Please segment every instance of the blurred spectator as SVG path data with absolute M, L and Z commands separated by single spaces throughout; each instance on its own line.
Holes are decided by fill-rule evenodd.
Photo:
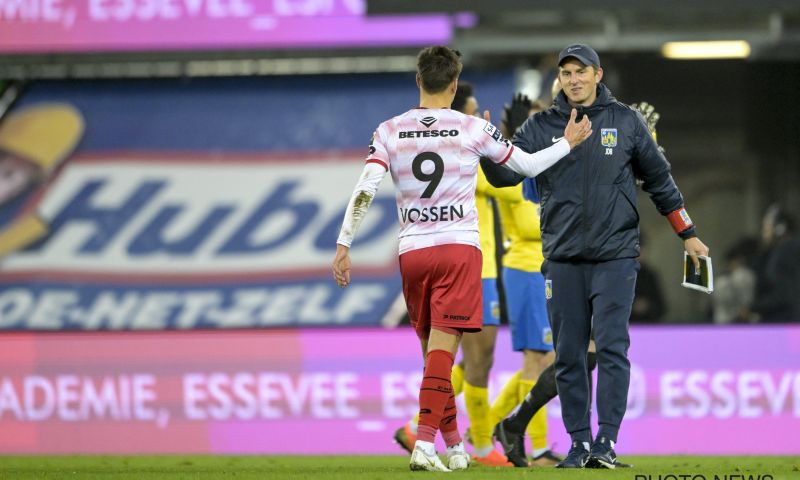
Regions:
M 715 291 L 711 297 L 713 309 L 713 322 L 717 324 L 746 323 L 755 321 L 751 309 L 755 293 L 756 277 L 751 265 L 758 250 L 758 238 L 744 237 L 735 243 L 725 254 L 722 274 L 715 279 Z
M 756 266 L 756 295 L 751 309 L 758 314 L 762 323 L 800 322 L 800 239 L 796 237 L 794 220 L 776 204 L 768 208 L 763 218 L 762 231 L 763 250 Z
M 667 310 L 663 295 L 659 278 L 657 272 L 646 262 L 645 245 L 645 237 L 644 232 L 640 232 L 640 255 L 639 259 L 640 267 L 635 287 L 635 295 L 630 318 L 630 323 L 645 324 L 661 323 Z

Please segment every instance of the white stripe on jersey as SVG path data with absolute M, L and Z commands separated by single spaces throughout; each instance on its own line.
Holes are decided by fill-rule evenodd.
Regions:
M 375 132 L 367 160 L 377 161 L 388 166 L 396 187 L 396 199 L 401 227 L 399 253 L 431 246 L 456 243 L 472 245 L 480 249 L 475 202 L 476 177 L 480 157 L 485 156 L 498 163 L 506 162 L 513 148 L 494 126 L 484 120 L 449 109 L 420 109 L 411 110 L 382 123 Z

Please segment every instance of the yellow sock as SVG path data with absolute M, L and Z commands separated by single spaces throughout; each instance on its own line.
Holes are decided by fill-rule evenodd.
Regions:
M 508 381 L 495 399 L 490 408 L 490 423 L 493 427 L 500 421 L 507 417 L 514 408 L 520 403 L 518 382 L 520 377 L 521 371 L 517 371 Z
M 473 445 L 476 449 L 480 449 L 492 446 L 492 430 L 494 425 L 490 423 L 489 413 L 488 388 L 474 386 L 465 381 L 463 383 L 464 399 L 468 416 L 470 423 L 470 429 Z
M 547 437 L 548 429 L 546 411 L 546 407 L 543 407 L 535 414 L 526 428 L 533 450 L 543 449 L 547 447 Z M 536 384 L 536 381 L 524 380 L 519 380 L 520 395 L 524 398 Z
M 459 364 L 455 364 L 452 368 L 451 373 L 451 381 L 453 389 L 454 396 L 458 396 L 460 394 L 465 390 L 464 385 L 464 370 Z

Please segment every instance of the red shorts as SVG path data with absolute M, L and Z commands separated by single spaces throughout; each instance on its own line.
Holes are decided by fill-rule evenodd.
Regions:
M 480 249 L 470 245 L 448 244 L 409 251 L 399 256 L 404 295 L 411 323 L 420 339 L 428 339 L 431 327 L 449 328 L 464 332 L 476 332 L 481 330 L 483 309 L 482 302 L 482 285 L 481 280 L 482 258 Z

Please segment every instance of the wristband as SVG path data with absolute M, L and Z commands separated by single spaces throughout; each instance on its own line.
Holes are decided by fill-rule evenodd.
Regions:
M 667 215 L 667 218 L 676 234 L 680 234 L 690 229 L 693 229 L 694 225 L 684 207 L 680 207 Z

